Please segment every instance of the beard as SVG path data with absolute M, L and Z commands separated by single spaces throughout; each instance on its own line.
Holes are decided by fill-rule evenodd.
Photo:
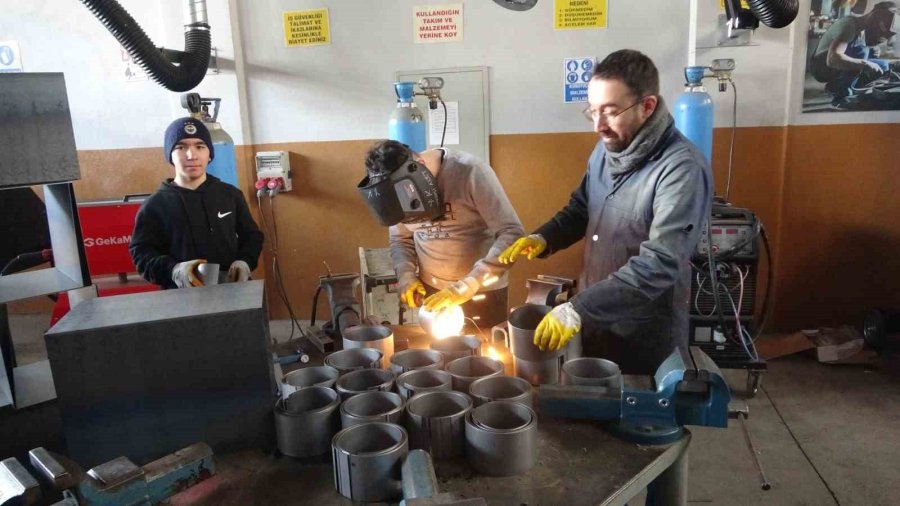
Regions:
M 611 152 L 616 153 L 623 151 L 627 147 L 627 143 L 620 137 L 616 133 L 611 133 L 609 136 L 603 135 L 601 137 L 607 151 Z

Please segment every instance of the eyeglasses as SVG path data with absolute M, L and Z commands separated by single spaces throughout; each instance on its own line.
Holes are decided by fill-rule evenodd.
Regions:
M 604 113 L 594 110 L 589 106 L 582 110 L 582 115 L 589 121 L 594 122 L 602 117 L 605 123 L 609 123 L 617 117 L 641 103 L 652 95 L 642 97 L 621 111 L 614 113 Z

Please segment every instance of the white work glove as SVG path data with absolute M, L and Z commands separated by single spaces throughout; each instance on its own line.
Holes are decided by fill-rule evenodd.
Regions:
M 231 282 L 244 282 L 250 280 L 251 271 L 248 264 L 242 260 L 236 260 L 231 265 L 228 271 L 228 280 Z
M 207 262 L 205 259 L 195 259 L 179 263 L 173 268 L 171 276 L 172 280 L 178 288 L 195 287 L 199 287 L 204 286 L 199 273 L 199 266 Z
M 547 350 L 555 351 L 564 347 L 573 336 L 581 330 L 581 318 L 569 301 L 553 308 L 541 321 L 535 331 L 533 343 L 542 351 Z

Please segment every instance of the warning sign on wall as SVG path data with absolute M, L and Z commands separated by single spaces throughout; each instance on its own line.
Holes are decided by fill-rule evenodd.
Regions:
M 741 7 L 745 9 L 749 10 L 749 5 L 746 0 L 741 0 Z M 724 11 L 725 9 L 725 0 L 719 0 L 719 6 L 720 10 Z
M 603 28 L 607 27 L 607 0 L 554 0 L 554 30 L 571 30 L 580 29 Z
M 448 4 L 432 6 L 415 6 L 413 17 L 414 43 L 431 43 L 458 42 L 463 40 L 463 4 Z
M 283 13 L 284 32 L 285 42 L 288 47 L 324 45 L 330 44 L 330 34 L 328 9 L 322 9 L 286 12 Z

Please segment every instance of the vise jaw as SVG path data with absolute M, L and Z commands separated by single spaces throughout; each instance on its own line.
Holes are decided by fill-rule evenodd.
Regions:
M 727 427 L 730 390 L 715 363 L 697 346 L 688 349 L 678 348 L 660 365 L 653 377 L 628 375 L 623 376 L 621 384 L 613 387 L 602 387 L 567 385 L 540 385 L 539 390 L 539 403 L 542 416 L 587 419 L 610 422 L 609 429 L 623 439 L 642 444 L 668 444 L 681 437 L 684 425 Z

